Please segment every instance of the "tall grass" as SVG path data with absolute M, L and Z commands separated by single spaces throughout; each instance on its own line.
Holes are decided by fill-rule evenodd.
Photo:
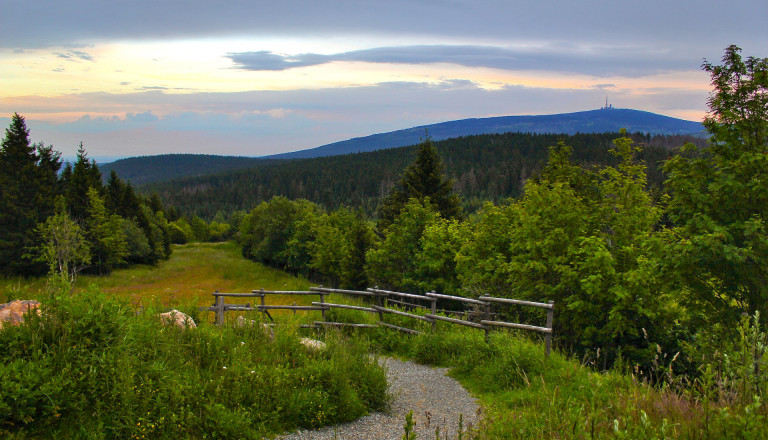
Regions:
M 152 309 L 138 315 L 127 301 L 111 298 L 94 289 L 77 295 L 63 295 L 46 299 L 41 317 L 30 316 L 24 325 L 0 330 L 0 435 L 16 438 L 257 438 L 299 427 L 309 428 L 347 421 L 383 407 L 386 402 L 386 377 L 381 368 L 369 357 L 366 345 L 331 331 L 323 336 L 329 347 L 323 351 L 312 351 L 300 344 L 296 326 L 286 325 L 275 329 L 274 339 L 259 325 L 220 328 L 202 323 L 198 328 L 187 330 L 162 326 Z
M 505 330 L 492 332 L 488 343 L 480 330 L 441 324 L 434 333 L 423 326 L 424 333 L 416 336 L 405 336 L 383 328 L 373 332 L 373 347 L 425 363 L 452 367 L 451 374 L 482 401 L 484 421 L 467 436 L 477 440 L 500 439 L 591 439 L 600 438 L 649 439 L 768 439 L 768 406 L 762 396 L 768 381 L 763 374 L 757 379 L 755 357 L 745 355 L 760 350 L 761 338 L 755 323 L 742 329 L 743 341 L 735 352 L 725 356 L 731 359 L 744 359 L 743 366 L 733 365 L 734 375 L 726 377 L 707 366 L 701 376 L 694 378 L 674 378 L 670 381 L 651 383 L 628 367 L 602 372 L 594 370 L 594 366 L 554 351 L 549 358 L 545 358 L 543 343 L 536 338 Z

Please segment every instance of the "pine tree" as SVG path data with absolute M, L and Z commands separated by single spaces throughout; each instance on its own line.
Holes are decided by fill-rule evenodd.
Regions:
M 25 121 L 20 115 L 14 114 L 0 150 L 0 271 L 10 274 L 35 274 L 44 272 L 45 266 L 28 257 L 38 240 L 35 230 L 37 224 L 43 222 L 53 211 L 57 189 L 57 173 L 61 165 L 59 155 L 49 147 L 31 144 Z
M 81 142 L 77 154 L 77 158 L 66 186 L 66 196 L 68 208 L 73 219 L 77 221 L 84 221 L 88 216 L 88 209 L 89 201 L 87 193 L 90 188 L 96 188 L 101 194 L 103 190 L 101 179 L 101 174 L 94 160 L 89 160 L 83 144 Z
M 458 195 L 453 192 L 453 181 L 446 177 L 442 161 L 431 139 L 427 137 L 419 146 L 414 162 L 407 167 L 400 180 L 392 191 L 382 200 L 378 213 L 378 226 L 379 232 L 383 232 L 394 221 L 411 198 L 423 200 L 427 198 L 441 216 L 446 219 L 459 218 L 463 216 Z

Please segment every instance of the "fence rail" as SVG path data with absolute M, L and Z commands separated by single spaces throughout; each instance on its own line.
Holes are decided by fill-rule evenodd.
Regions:
M 363 328 L 383 327 L 413 334 L 421 334 L 418 330 L 389 323 L 384 320 L 385 315 L 390 314 L 431 323 L 434 332 L 438 321 L 480 329 L 484 331 L 487 341 L 489 332 L 494 327 L 501 327 L 540 332 L 545 334 L 545 355 L 549 356 L 551 348 L 554 307 L 554 302 L 542 303 L 522 300 L 484 296 L 476 299 L 440 294 L 430 292 L 423 295 L 369 288 L 364 291 L 325 288 L 321 287 L 312 287 L 307 291 L 284 291 L 254 290 L 250 293 L 234 293 L 214 292 L 215 303 L 209 307 L 202 307 L 201 310 L 216 312 L 216 322 L 220 325 L 224 323 L 224 316 L 227 311 L 258 311 L 263 313 L 274 323 L 269 310 L 313 311 L 321 311 L 322 319 L 304 327 L 318 328 L 324 326 Z M 489 319 L 497 314 L 490 311 L 493 305 L 502 306 L 522 306 L 548 309 L 545 327 Z M 339 322 L 326 321 L 326 312 L 334 308 L 355 310 L 378 314 L 379 320 L 374 324 Z M 319 296 L 319 301 L 312 301 L 310 305 L 266 305 L 265 298 L 269 295 Z M 330 303 L 324 299 L 332 293 L 353 296 L 367 297 L 377 303 L 369 307 L 344 304 Z M 437 311 L 438 300 L 459 302 L 476 309 L 460 311 L 443 311 L 454 314 L 464 314 L 468 319 L 462 319 L 439 315 Z M 261 304 L 226 304 L 225 298 L 259 298 Z M 402 310 L 389 307 L 390 303 L 405 306 Z M 421 308 L 427 312 L 422 314 L 411 313 Z M 469 320 L 469 316 L 480 317 L 478 322 Z

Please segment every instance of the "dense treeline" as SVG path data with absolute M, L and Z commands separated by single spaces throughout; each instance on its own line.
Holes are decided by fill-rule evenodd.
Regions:
M 346 288 L 369 285 L 414 292 L 434 291 L 467 296 L 490 295 L 556 303 L 555 334 L 562 349 L 583 355 L 602 350 L 603 367 L 619 360 L 658 368 L 658 353 L 683 353 L 674 368 L 691 369 L 706 359 L 729 369 L 727 353 L 734 351 L 734 332 L 750 318 L 757 329 L 768 302 L 768 238 L 768 106 L 768 59 L 741 59 L 738 47 L 729 47 L 722 66 L 704 65 L 712 75 L 715 89 L 709 102 L 710 112 L 704 123 L 711 137 L 704 148 L 687 142 L 664 160 L 664 192 L 649 185 L 648 149 L 624 132 L 614 137 L 611 149 L 591 147 L 592 154 L 579 157 L 578 149 L 554 137 L 532 138 L 552 140 L 544 168 L 526 179 L 523 193 L 498 203 L 486 202 L 478 212 L 466 218 L 447 201 L 456 196 L 444 190 L 451 180 L 433 178 L 446 169 L 429 139 L 419 146 L 413 162 L 392 189 L 408 196 L 390 196 L 380 206 L 377 223 L 365 219 L 362 212 L 343 207 L 330 211 L 315 202 L 276 197 L 257 205 L 239 224 L 238 238 L 247 257 Z M 755 342 L 752 353 L 754 374 L 759 376 L 766 344 Z M 534 319 L 520 312 L 519 319 Z
M 131 157 L 100 165 L 103 172 L 108 175 L 114 170 L 121 178 L 128 181 L 137 186 L 170 179 L 171 177 L 178 178 L 189 176 L 199 176 L 253 167 L 261 163 L 278 160 L 274 159 L 253 158 L 238 156 L 223 156 L 200 154 L 163 154 L 159 155 Z
M 106 186 L 102 184 L 102 175 L 94 161 L 88 159 L 86 152 L 81 143 L 74 164 L 67 163 L 62 170 L 61 155 L 50 146 L 31 143 L 24 118 L 14 113 L 0 150 L 0 270 L 3 275 L 39 275 L 48 271 L 57 273 L 70 281 L 82 270 L 98 273 L 108 272 L 116 266 L 134 263 L 152 264 L 170 255 L 170 236 L 164 208 L 158 196 L 146 197 L 136 193 L 130 183 L 125 183 L 112 173 Z
M 179 212 L 211 220 L 219 213 L 224 214 L 246 209 L 275 196 L 282 196 L 292 199 L 304 198 L 331 210 L 343 205 L 362 208 L 369 215 L 375 213 L 381 199 L 397 181 L 400 173 L 411 161 L 417 146 L 348 155 L 261 163 L 251 169 L 206 176 L 185 178 L 146 186 L 142 188 L 157 193 L 167 205 L 175 207 Z M 574 161 L 584 166 L 615 164 L 617 160 L 607 152 L 616 133 L 564 135 L 550 134 L 505 133 L 462 137 L 434 142 L 446 167 L 446 174 L 455 181 L 454 189 L 461 196 L 464 209 L 471 212 L 480 207 L 484 201 L 498 202 L 506 198 L 520 196 L 526 179 L 536 174 L 546 160 L 548 147 L 562 140 L 574 148 Z M 690 142 L 703 146 L 704 140 L 696 137 L 675 135 L 653 136 L 636 134 L 631 137 L 645 147 L 639 156 L 648 166 L 650 184 L 660 188 L 663 179 L 659 164 L 668 157 L 672 148 Z

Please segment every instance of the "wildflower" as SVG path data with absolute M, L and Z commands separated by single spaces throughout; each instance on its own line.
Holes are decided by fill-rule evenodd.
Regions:
M 228 368 L 225 366 L 221 367 L 225 370 Z

